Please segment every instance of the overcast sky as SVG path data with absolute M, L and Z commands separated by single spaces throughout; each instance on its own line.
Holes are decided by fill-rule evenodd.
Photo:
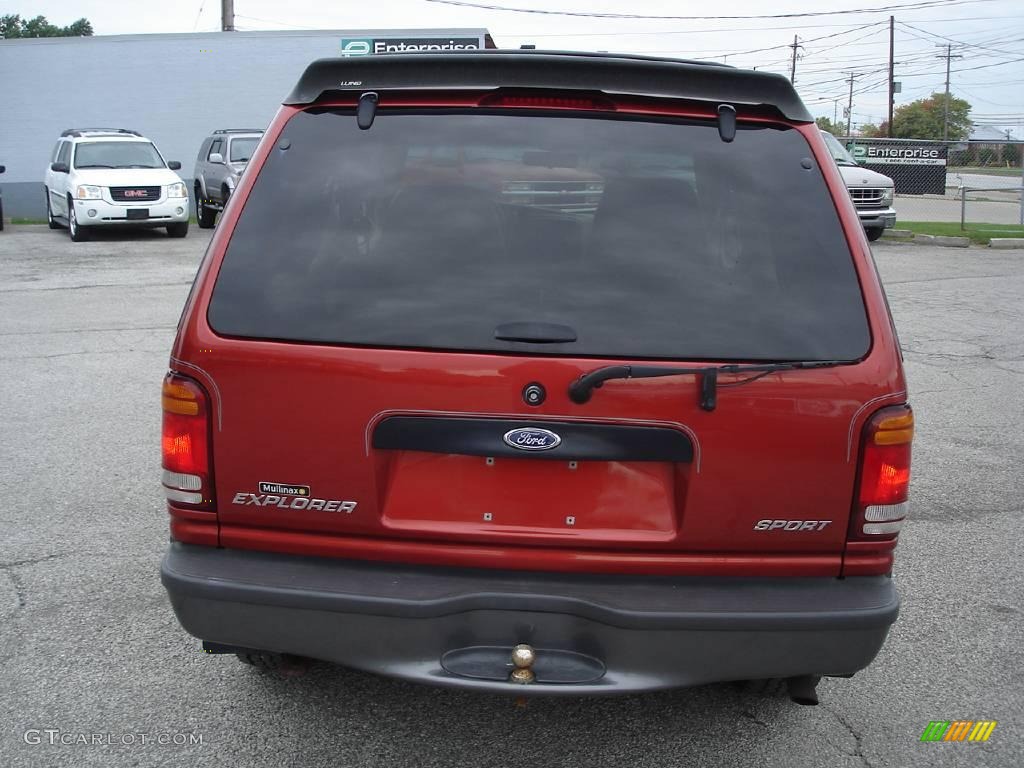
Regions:
M 528 13 L 450 5 L 424 0 L 235 0 L 236 26 L 242 30 L 419 28 L 423 27 L 487 27 L 500 48 L 534 42 L 538 48 L 620 51 L 725 61 L 732 65 L 789 73 L 793 34 L 801 39 L 795 84 L 814 114 L 841 117 L 848 95 L 848 71 L 855 71 L 853 123 L 877 123 L 885 118 L 887 101 L 888 21 L 890 13 L 896 17 L 896 80 L 903 84 L 896 106 L 944 89 L 945 63 L 940 46 L 948 42 L 962 58 L 952 61 L 951 92 L 970 101 L 977 122 L 1013 129 L 1015 136 L 1024 135 L 1024 1 L 1014 0 L 803 0 L 701 2 L 673 0 L 480 0 L 480 4 L 509 8 L 586 13 L 617 13 L 660 16 L 737 16 L 831 12 L 825 16 L 740 20 L 624 19 Z M 65 25 L 83 16 L 90 20 L 97 35 L 206 31 L 219 30 L 221 0 L 9 0 L 0 12 L 30 17 L 43 14 L 54 24 Z M 909 5 L 924 6 L 850 14 L 839 11 Z

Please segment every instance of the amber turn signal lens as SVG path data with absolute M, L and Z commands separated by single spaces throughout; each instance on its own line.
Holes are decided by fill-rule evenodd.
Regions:
M 162 398 L 162 407 L 165 412 L 183 415 L 195 416 L 200 414 L 200 405 L 195 395 L 189 388 L 177 383 L 165 381 L 163 385 Z
M 909 409 L 905 413 L 885 417 L 877 422 L 873 436 L 873 442 L 877 445 L 898 445 L 912 443 L 914 431 L 914 415 Z

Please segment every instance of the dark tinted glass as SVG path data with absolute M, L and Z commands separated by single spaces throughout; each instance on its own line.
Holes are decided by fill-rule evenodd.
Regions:
M 370 130 L 360 131 L 352 114 L 320 110 L 294 116 L 263 167 L 232 236 L 208 312 L 215 331 L 236 336 L 344 344 L 635 358 L 710 359 L 857 359 L 868 350 L 869 337 L 859 285 L 833 203 L 802 135 L 785 128 L 742 128 L 732 144 L 723 143 L 714 124 L 489 113 L 380 113 Z M 524 323 L 541 336 L 553 324 L 557 343 L 495 339 L 497 327 Z M 565 326 L 575 332 L 576 341 L 566 341 Z

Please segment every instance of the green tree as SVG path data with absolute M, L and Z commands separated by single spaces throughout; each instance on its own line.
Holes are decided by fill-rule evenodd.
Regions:
M 883 123 L 881 126 L 877 126 L 871 123 L 864 123 L 859 128 L 859 133 L 861 137 L 871 138 L 886 137 L 886 132 L 887 124 Z
M 94 35 L 91 23 L 84 17 L 65 27 L 59 27 L 51 23 L 43 16 L 38 16 L 32 19 L 23 19 L 17 14 L 0 16 L 0 36 L 8 39 L 22 38 L 56 37 L 79 36 L 90 36 Z
M 897 108 L 893 114 L 893 138 L 942 140 L 944 131 L 945 97 L 944 92 L 936 92 L 929 97 L 920 99 Z M 968 137 L 971 130 L 970 105 L 966 100 L 950 96 L 949 107 L 948 138 L 952 140 L 962 140 Z M 881 135 L 886 135 L 888 127 L 887 122 L 880 126 Z
M 841 122 L 835 123 L 829 118 L 824 116 L 816 118 L 816 123 L 819 128 L 838 137 L 845 136 L 846 132 L 846 128 L 845 123 Z

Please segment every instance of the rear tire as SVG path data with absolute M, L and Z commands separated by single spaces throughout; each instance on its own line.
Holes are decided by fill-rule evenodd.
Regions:
M 868 240 L 872 242 L 876 241 L 881 238 L 884 231 L 884 229 L 880 228 L 871 228 L 865 230 Z
M 88 229 L 79 225 L 72 198 L 68 195 L 68 211 L 69 231 L 70 239 L 74 242 L 83 242 L 89 240 L 89 234 Z
M 208 208 L 204 205 L 200 187 L 197 183 L 195 190 L 195 194 L 197 218 L 198 226 L 203 229 L 214 228 L 216 217 L 216 211 Z
M 188 232 L 189 224 L 187 221 L 169 225 L 166 228 L 168 236 L 172 238 L 184 238 Z

